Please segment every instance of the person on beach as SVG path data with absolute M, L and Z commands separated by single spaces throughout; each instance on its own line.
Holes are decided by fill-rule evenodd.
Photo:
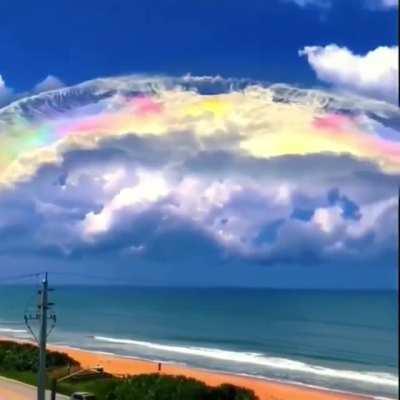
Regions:
M 162 365 L 160 361 L 158 364 L 158 373 L 162 372 L 161 371 Z

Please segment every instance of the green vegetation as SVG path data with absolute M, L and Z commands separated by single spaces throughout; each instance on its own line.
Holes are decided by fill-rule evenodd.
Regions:
M 17 343 L 10 341 L 0 341 L 0 370 L 4 370 L 20 372 L 37 372 L 38 364 L 38 350 L 36 346 L 26 343 Z M 72 367 L 76 367 L 80 364 L 67 355 L 68 354 L 53 351 L 47 351 L 47 367 L 52 370 L 70 365 Z
M 12 379 L 26 383 L 35 386 L 37 381 L 37 376 L 36 374 L 29 371 L 24 371 L 24 372 L 12 370 L 7 370 L 3 368 L 0 368 L 0 375 L 4 377 Z
M 105 398 L 107 400 L 129 400 L 133 399 L 148 400 L 254 400 L 257 398 L 252 391 L 229 384 L 224 384 L 218 387 L 210 387 L 200 381 L 182 376 L 176 376 L 152 374 L 143 374 L 116 382 L 114 386 Z
M 27 343 L 18 343 L 10 341 L 1 341 L 0 342 L 0 375 L 36 386 L 37 379 L 38 359 L 38 349 L 35 345 Z M 64 353 L 53 351 L 47 351 L 47 364 L 48 370 L 51 375 L 61 376 L 65 375 L 70 368 L 75 369 L 80 368 L 80 364 L 75 360 Z
M 57 385 L 57 392 L 62 394 L 69 395 L 75 392 L 89 392 L 95 394 L 98 400 L 106 400 L 108 395 L 114 388 L 119 379 L 115 378 L 101 378 L 86 380 L 76 380 L 72 381 L 68 380 L 62 382 Z
M 256 400 L 257 398 L 253 392 L 247 389 L 228 384 L 224 384 L 217 387 L 211 387 L 200 381 L 182 376 L 163 375 L 153 374 L 143 374 L 123 379 L 113 378 L 107 378 L 94 381 L 61 383 L 58 387 L 58 391 L 61 393 L 69 394 L 75 391 L 87 391 L 95 394 L 97 399 L 102 400 L 207 400 Z
M 200 381 L 182 376 L 151 374 L 144 374 L 122 379 L 106 374 L 88 374 L 81 376 L 77 376 L 66 381 L 60 382 L 57 387 L 57 391 L 68 395 L 77 391 L 93 392 L 99 400 L 227 400 L 256 400 L 257 398 L 251 390 L 228 384 L 224 384 L 217 387 L 211 387 Z M 9 341 L 0 341 L 0 375 L 21 381 L 35 386 L 38 361 L 38 348 L 31 344 L 22 344 Z M 80 367 L 79 363 L 64 353 L 48 351 L 47 356 L 48 374 L 53 378 L 60 378 L 66 375 L 71 371 L 77 371 Z

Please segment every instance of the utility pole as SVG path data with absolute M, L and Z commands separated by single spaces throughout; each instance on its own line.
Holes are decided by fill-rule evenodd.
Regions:
M 38 374 L 37 397 L 38 400 L 45 400 L 46 373 L 46 350 L 47 328 L 47 320 L 48 298 L 48 284 L 47 271 L 45 277 L 42 282 L 42 289 L 40 294 L 41 298 L 39 305 L 40 324 L 39 339 L 39 367 Z
M 56 322 L 56 317 L 54 313 L 48 315 L 49 308 L 55 304 L 48 302 L 48 292 L 52 290 L 48 288 L 48 276 L 46 271 L 43 281 L 42 279 L 42 288 L 38 291 L 39 296 L 38 311 L 35 315 L 25 315 L 25 323 L 31 333 L 39 345 L 39 362 L 38 371 L 37 394 L 37 400 L 45 400 L 46 380 L 46 346 L 47 338 L 51 331 L 54 327 Z M 33 320 L 39 321 L 39 326 L 38 339 L 28 323 Z M 53 324 L 49 332 L 48 330 L 48 319 L 52 320 Z

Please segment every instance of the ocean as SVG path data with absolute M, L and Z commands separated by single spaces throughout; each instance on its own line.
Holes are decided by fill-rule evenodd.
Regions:
M 70 286 L 59 286 L 51 295 L 58 322 L 49 339 L 50 343 L 164 362 L 175 362 L 199 368 L 235 373 L 300 384 L 370 395 L 381 398 L 398 398 L 398 312 L 397 293 L 389 291 L 325 291 L 215 288 L 211 289 Z M 35 286 L 0 286 L 0 335 L 22 338 L 30 337 L 23 323 L 23 313 L 35 311 Z

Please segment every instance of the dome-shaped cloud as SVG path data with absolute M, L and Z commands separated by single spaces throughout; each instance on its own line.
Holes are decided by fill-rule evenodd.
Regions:
M 300 89 L 284 85 L 265 86 L 252 83 L 229 84 L 220 79 L 185 79 L 121 77 L 94 81 L 22 99 L 0 110 L 0 145 L 3 150 L 0 157 L 0 254 L 39 254 L 43 256 L 99 258 L 99 254 L 112 254 L 115 260 L 140 260 L 145 263 L 160 262 L 183 265 L 190 259 L 205 260 L 211 265 L 230 261 L 261 265 L 294 264 L 299 265 L 354 264 L 393 263 L 395 255 L 395 225 L 397 187 L 400 183 L 400 143 L 395 135 L 399 130 L 399 110 L 388 103 L 342 97 L 319 91 Z

